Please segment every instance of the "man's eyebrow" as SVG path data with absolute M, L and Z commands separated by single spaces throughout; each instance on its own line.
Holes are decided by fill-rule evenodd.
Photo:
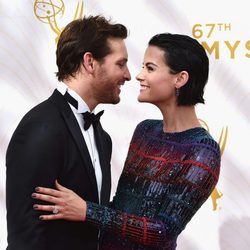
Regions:
M 129 60 L 126 58 L 121 58 L 116 61 L 120 62 L 127 62 Z

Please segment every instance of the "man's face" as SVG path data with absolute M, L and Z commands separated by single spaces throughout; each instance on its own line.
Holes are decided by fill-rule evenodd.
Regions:
M 123 39 L 117 38 L 108 38 L 108 45 L 111 51 L 107 56 L 105 56 L 102 62 L 98 62 L 96 70 L 96 79 L 95 83 L 93 87 L 95 98 L 99 103 L 109 103 L 116 104 L 120 101 L 120 97 L 119 97 L 121 85 L 130 80 L 131 76 L 127 66 L 128 55 L 126 47 Z

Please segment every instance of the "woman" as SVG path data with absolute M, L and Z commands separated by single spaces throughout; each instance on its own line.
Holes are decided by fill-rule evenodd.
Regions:
M 34 205 L 34 209 L 39 210 L 53 212 L 52 214 L 39 216 L 44 220 L 63 219 L 85 221 L 101 229 L 101 249 L 176 249 L 177 238 L 186 225 L 212 192 L 218 180 L 220 169 L 220 150 L 218 145 L 208 133 L 200 124 L 195 113 L 195 104 L 204 102 L 203 95 L 205 85 L 208 79 L 209 63 L 205 50 L 195 39 L 184 35 L 164 33 L 152 37 L 145 52 L 143 67 L 137 78 L 141 86 L 138 101 L 155 104 L 162 112 L 163 120 L 145 120 L 136 127 L 129 149 L 124 168 L 119 181 L 115 197 L 108 208 L 82 199 L 70 190 L 56 183 L 57 190 L 39 187 L 33 195 L 37 199 L 50 202 L 54 205 Z

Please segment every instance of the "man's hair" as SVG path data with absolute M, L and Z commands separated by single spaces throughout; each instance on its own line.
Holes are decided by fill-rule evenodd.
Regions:
M 175 34 L 165 33 L 155 35 L 151 38 L 148 44 L 150 46 L 156 46 L 164 51 L 164 59 L 167 66 L 170 67 L 170 73 L 176 74 L 182 71 L 187 71 L 189 75 L 189 78 L 186 84 L 179 89 L 179 94 L 177 98 L 177 105 L 194 105 L 198 103 L 204 103 L 204 88 L 206 84 L 208 79 L 209 69 L 209 61 L 205 50 L 200 43 L 196 40 L 186 35 Z
M 74 77 L 76 72 L 78 71 L 82 61 L 84 53 L 91 52 L 94 58 L 99 61 L 102 61 L 103 58 L 111 52 L 108 43 L 107 38 L 118 38 L 125 39 L 127 36 L 127 29 L 124 25 L 117 23 L 118 24 L 111 23 L 111 21 L 102 16 L 98 15 L 99 16 L 90 16 L 75 20 L 70 23 L 65 27 L 60 36 L 59 39 L 56 52 L 58 71 L 56 75 L 59 81 L 66 79 L 71 76 Z

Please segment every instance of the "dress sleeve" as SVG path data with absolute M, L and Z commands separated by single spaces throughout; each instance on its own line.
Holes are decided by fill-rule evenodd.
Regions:
M 152 219 L 129 214 L 107 207 L 91 202 L 87 202 L 87 208 L 86 221 L 92 224 L 107 231 L 111 231 L 125 238 L 127 238 L 145 245 L 152 246 L 159 246 L 163 244 L 167 239 L 169 237 L 166 226 L 161 220 Z

